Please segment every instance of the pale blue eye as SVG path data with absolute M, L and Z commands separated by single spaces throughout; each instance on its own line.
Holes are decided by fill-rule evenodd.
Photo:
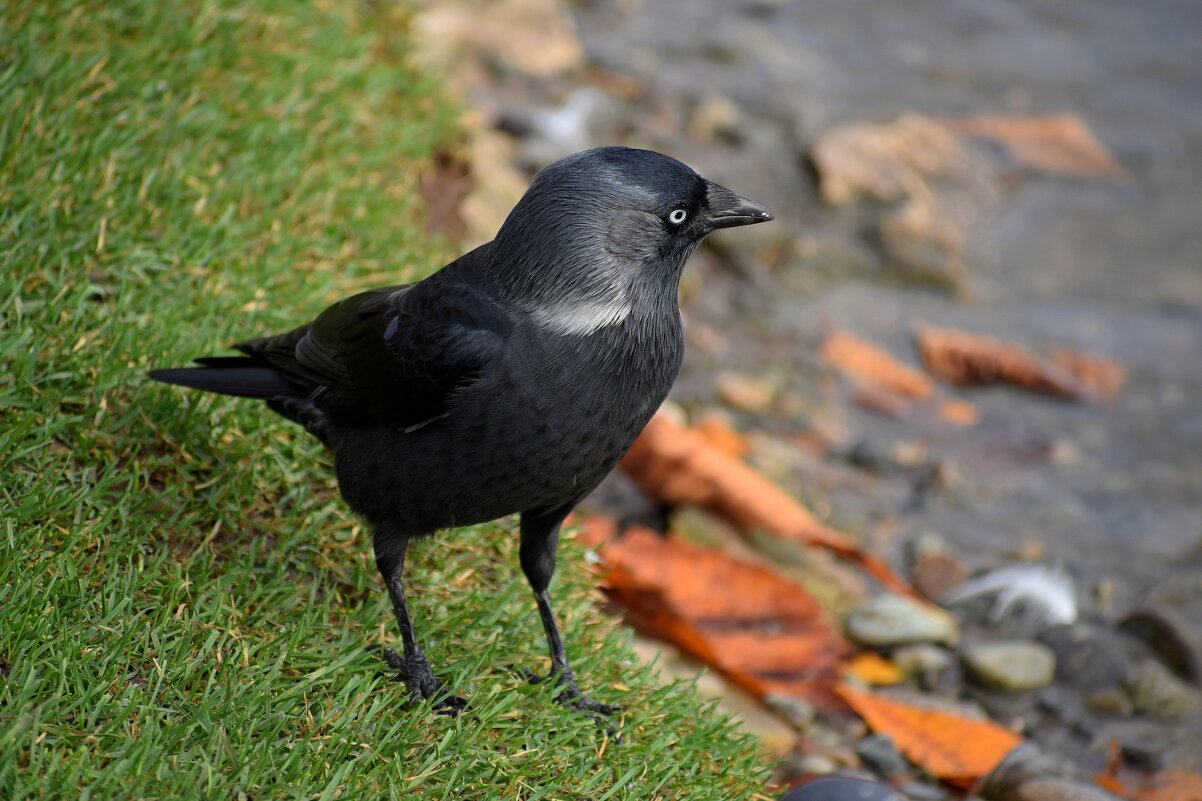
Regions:
M 687 217 L 687 211 L 683 209 L 678 209 L 671 211 L 668 217 L 669 222 L 678 225 L 684 222 Z

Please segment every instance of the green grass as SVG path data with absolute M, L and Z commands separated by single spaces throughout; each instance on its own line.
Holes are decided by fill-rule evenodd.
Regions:
M 761 776 L 754 748 L 684 686 L 660 688 L 632 661 L 627 637 L 597 612 L 577 547 L 567 543 L 554 593 L 581 683 L 601 700 L 623 705 L 620 742 L 552 702 L 553 688 L 524 685 L 505 665 L 546 666 L 541 628 L 517 564 L 511 523 L 460 531 L 416 546 L 411 573 L 419 632 L 436 667 L 473 706 L 455 720 L 405 705 L 405 694 L 366 645 L 394 641 L 394 623 L 370 556 L 369 537 L 338 501 L 326 457 L 315 444 L 258 405 L 154 385 L 142 377 L 149 366 L 179 364 L 247 335 L 286 328 L 357 288 L 422 275 L 451 254 L 423 234 L 415 196 L 419 170 L 439 147 L 456 141 L 454 112 L 409 61 L 405 13 L 380 2 L 283 3 L 15 0 L 0 8 L 0 492 L 0 799 L 61 798 L 735 799 L 751 797 Z

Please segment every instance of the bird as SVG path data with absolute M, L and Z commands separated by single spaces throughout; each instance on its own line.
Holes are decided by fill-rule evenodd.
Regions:
M 245 340 L 231 347 L 241 355 L 196 357 L 192 366 L 152 370 L 150 379 L 223 395 L 260 399 L 275 412 L 302 426 L 331 451 L 341 497 L 371 529 L 375 560 L 400 630 L 402 654 L 386 649 L 385 658 L 404 679 L 412 703 L 428 698 L 437 710 L 456 715 L 467 703 L 437 679 L 418 640 L 406 592 L 405 559 L 410 542 L 447 530 L 519 514 L 519 563 L 534 595 L 550 652 L 551 669 L 530 681 L 554 680 L 559 702 L 592 715 L 611 715 L 616 709 L 581 693 L 556 622 L 549 593 L 561 527 L 570 512 L 612 470 L 665 399 L 682 365 L 684 341 L 677 289 L 685 263 L 708 233 L 775 219 L 762 205 L 704 178 L 680 161 L 655 151 L 609 145 L 566 156 L 537 173 L 492 240 L 466 253 L 419 282 L 367 290 L 333 304 L 310 322 L 281 334 Z

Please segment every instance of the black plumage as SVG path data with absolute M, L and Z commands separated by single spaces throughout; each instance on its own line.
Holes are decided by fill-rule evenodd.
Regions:
M 611 147 L 575 153 L 540 172 L 492 241 L 462 256 L 420 283 L 367 291 L 334 304 L 310 323 L 288 332 L 234 345 L 244 356 L 198 358 L 198 366 L 153 371 L 155 380 L 226 394 L 264 399 L 272 409 L 301 424 L 332 450 L 342 497 L 372 526 L 376 558 L 401 629 L 404 656 L 390 658 L 406 675 L 410 692 L 455 710 L 463 702 L 445 695 L 417 643 L 403 587 L 404 556 L 410 539 L 520 512 L 520 564 L 537 598 L 563 700 L 594 713 L 610 711 L 578 693 L 547 597 L 560 525 L 572 508 L 612 469 L 668 393 L 682 361 L 683 339 L 676 290 L 686 259 L 709 231 L 773 219 L 762 207 L 697 175 L 675 159 L 649 151 Z

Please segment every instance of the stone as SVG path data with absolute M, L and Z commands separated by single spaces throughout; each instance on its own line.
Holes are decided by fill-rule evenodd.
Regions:
M 1162 718 L 1174 718 L 1202 714 L 1202 694 L 1176 676 L 1157 659 L 1144 659 L 1124 678 L 1123 685 L 1136 711 Z
M 909 801 L 947 801 L 951 796 L 939 786 L 922 782 L 914 781 L 902 785 L 899 790 Z
M 749 412 L 763 412 L 770 406 L 775 396 L 777 388 L 774 382 L 767 378 L 732 372 L 725 372 L 718 375 L 716 381 L 716 392 L 722 401 L 739 410 Z
M 1153 604 L 1130 612 L 1119 624 L 1119 629 L 1143 643 L 1178 676 L 1202 688 L 1202 625 L 1192 625 L 1185 615 L 1166 604 Z
M 899 647 L 892 654 L 892 659 L 907 675 L 918 678 L 922 681 L 922 677 L 937 675 L 954 666 L 955 658 L 951 652 L 941 647 L 929 644 L 916 644 Z
M 945 552 L 925 554 L 917 558 L 912 569 L 912 582 L 915 588 L 926 597 L 937 599 L 942 597 L 963 584 L 968 576 L 968 570 L 964 563 L 953 555 Z
M 931 120 L 917 115 L 905 115 L 892 122 L 883 124 L 852 123 L 836 127 L 819 136 L 811 148 L 810 156 L 820 179 L 820 190 L 823 200 L 834 206 L 846 205 L 862 198 L 883 202 L 899 200 L 922 192 L 927 179 L 932 176 L 960 176 L 969 172 L 970 154 L 961 142 L 946 128 Z
M 922 643 L 951 643 L 958 637 L 957 625 L 953 617 L 943 609 L 906 597 L 889 594 L 875 597 L 852 612 L 845 622 L 847 636 L 860 645 L 875 647 Z
M 1118 688 L 1133 667 L 1132 648 L 1123 635 L 1104 625 L 1085 621 L 1048 628 L 1040 636 L 1040 640 L 1051 647 L 1056 657 L 1057 678 L 1086 695 Z
M 815 718 L 816 710 L 812 704 L 803 699 L 781 694 L 769 694 L 762 699 L 763 704 L 772 712 L 781 718 L 794 729 L 799 732 L 804 732 L 808 730 Z
M 578 69 L 584 65 L 584 49 L 576 34 L 575 23 L 569 7 L 555 0 L 463 0 L 459 2 L 431 3 L 413 19 L 414 41 L 419 42 L 425 59 L 437 65 L 451 66 L 464 59 L 492 60 L 536 78 L 548 78 Z
M 786 766 L 788 773 L 797 776 L 816 776 L 834 773 L 839 767 L 834 760 L 824 754 L 805 754 L 803 755 L 794 755 L 786 760 Z
M 781 801 L 835 801 L 839 799 L 847 799 L 851 801 L 902 801 L 901 796 L 887 785 L 864 779 L 839 776 L 820 778 L 796 788 L 781 798 Z
M 908 763 L 888 737 L 880 734 L 874 734 L 864 738 L 857 744 L 856 751 L 861 760 L 872 769 L 882 776 L 888 779 L 905 775 L 911 771 Z
M 1116 717 L 1128 717 L 1134 712 L 1134 706 L 1129 696 L 1117 687 L 1098 690 L 1090 695 L 1086 701 L 1086 706 L 1095 713 Z
M 724 141 L 735 144 L 742 139 L 741 132 L 742 111 L 734 100 L 723 95 L 710 93 L 701 97 L 697 102 L 690 117 L 688 127 L 691 136 L 701 141 L 710 142 Z
M 1041 642 L 1022 640 L 1005 641 L 975 644 L 964 649 L 962 656 L 969 676 L 984 685 L 1012 691 L 1023 691 L 1043 688 L 1050 684 L 1056 673 L 1056 658 L 1052 649 Z

